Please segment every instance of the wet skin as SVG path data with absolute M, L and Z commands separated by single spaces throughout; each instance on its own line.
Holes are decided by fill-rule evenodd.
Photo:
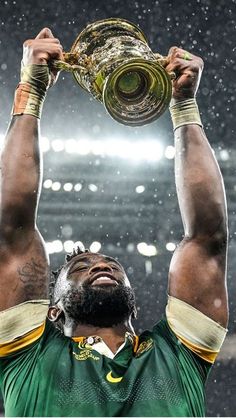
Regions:
M 130 283 L 121 264 L 114 259 L 105 255 L 92 253 L 83 253 L 73 258 L 62 270 L 58 279 L 60 283 L 60 287 L 63 292 L 69 287 L 74 287 L 78 289 L 83 285 L 102 286 L 116 286 L 120 284 L 125 286 L 130 287 Z

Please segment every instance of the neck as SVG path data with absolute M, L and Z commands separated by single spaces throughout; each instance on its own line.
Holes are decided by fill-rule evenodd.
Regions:
M 130 321 L 128 321 L 123 324 L 119 324 L 115 326 L 111 327 L 101 328 L 103 327 L 96 327 L 91 325 L 79 324 L 75 325 L 71 331 L 70 336 L 68 332 L 66 334 L 67 336 L 76 337 L 84 336 L 85 337 L 93 336 L 97 336 L 101 337 L 114 354 L 120 346 L 124 341 L 126 332 L 128 332 L 135 336 L 135 333 L 133 327 Z

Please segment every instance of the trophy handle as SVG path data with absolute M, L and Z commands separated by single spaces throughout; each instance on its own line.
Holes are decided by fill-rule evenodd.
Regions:
M 80 56 L 78 52 L 63 52 L 63 60 L 52 60 L 50 61 L 50 65 L 55 69 L 59 71 L 75 72 L 75 71 L 79 72 L 84 75 L 85 74 L 89 72 L 90 62 L 88 56 L 87 59 L 86 66 L 77 63 L 80 62 Z M 153 54 L 155 55 L 157 61 L 161 66 L 165 67 L 167 63 L 167 57 L 161 55 L 158 53 Z M 171 72 L 169 73 L 168 73 L 171 79 L 171 80 L 175 80 L 176 76 L 175 72 Z M 84 63 L 84 58 L 83 61 Z
M 79 71 L 80 72 L 84 74 L 88 73 L 88 69 L 89 65 L 85 67 L 84 65 L 77 64 L 80 60 L 79 54 L 75 52 L 71 53 L 72 52 L 63 52 L 63 60 L 51 60 L 50 63 L 51 67 L 59 71 L 63 70 L 69 72 Z

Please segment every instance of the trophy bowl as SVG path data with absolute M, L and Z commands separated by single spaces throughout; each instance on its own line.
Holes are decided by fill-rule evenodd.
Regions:
M 64 53 L 64 61 L 56 61 L 52 64 L 57 68 L 72 71 L 75 78 L 79 85 L 103 103 L 109 114 L 117 121 L 125 125 L 134 126 L 141 126 L 156 120 L 167 108 L 171 99 L 172 87 L 172 75 L 167 72 L 164 67 L 165 58 L 159 54 L 152 51 L 143 32 L 134 24 L 124 19 L 110 18 L 89 24 L 77 37 L 69 53 Z

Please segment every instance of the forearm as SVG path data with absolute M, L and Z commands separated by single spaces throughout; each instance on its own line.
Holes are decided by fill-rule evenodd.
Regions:
M 177 128 L 175 131 L 175 144 L 176 148 L 175 167 L 175 175 L 178 199 L 186 237 L 209 237 L 218 234 L 226 235 L 227 226 L 226 205 L 224 187 L 222 177 L 216 160 L 202 128 L 194 123 Z
M 25 224 L 34 224 L 40 185 L 41 180 L 40 159 L 40 155 L 38 139 L 38 119 L 30 115 L 23 115 L 19 116 L 14 116 L 12 120 L 6 137 L 1 159 L 1 204 L 0 208 L 1 220 L 1 224 L 7 226 L 19 227 Z

